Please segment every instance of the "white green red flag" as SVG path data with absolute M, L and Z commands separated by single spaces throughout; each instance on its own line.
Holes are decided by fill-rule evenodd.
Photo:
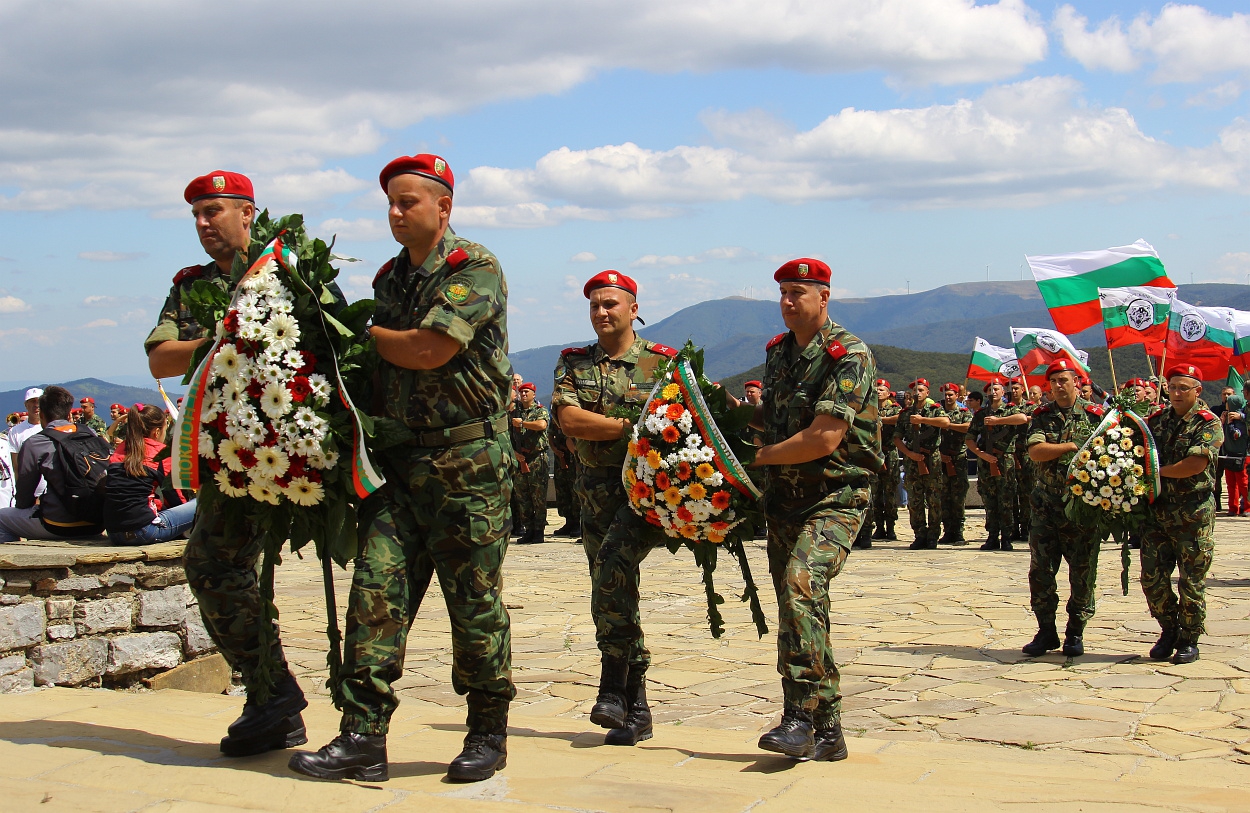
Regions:
M 1233 356 L 1229 365 L 1241 373 L 1250 372 L 1250 312 L 1236 310 L 1232 310 L 1232 317 L 1234 328 L 1234 341 Z
M 1233 354 L 1235 331 L 1232 309 L 1223 307 L 1203 307 L 1191 305 L 1178 300 L 1174 301 L 1169 321 L 1165 345 L 1166 359 L 1163 363 L 1170 369 L 1174 363 L 1190 364 L 1200 369 L 1205 381 L 1217 381 L 1226 376 Z
M 1234 390 L 1234 392 L 1239 394 L 1243 391 L 1244 381 L 1242 376 L 1235 367 L 1230 366 L 1227 377 L 1225 386 Z
M 1148 353 L 1159 353 L 1166 337 L 1168 320 L 1176 293 L 1175 288 L 1141 287 L 1125 287 L 1121 288 L 1098 288 L 1103 324 L 1109 349 L 1139 344 L 1145 345 Z
M 1040 328 L 1011 328 L 1011 333 L 1014 349 L 1020 370 L 1025 375 L 1029 385 L 1039 385 L 1045 387 L 1047 383 L 1045 372 L 1048 366 L 1055 361 L 1064 358 L 1071 360 L 1088 375 L 1088 354 L 1075 348 L 1066 336 L 1057 331 Z
M 1154 248 L 1143 239 L 1129 245 L 1102 250 L 1053 255 L 1025 256 L 1058 331 L 1071 335 L 1102 322 L 1098 288 L 1149 287 L 1174 288 Z
M 1021 374 L 1014 349 L 995 346 L 978 336 L 975 340 L 966 377 L 973 380 L 989 381 L 998 376 L 1013 378 Z

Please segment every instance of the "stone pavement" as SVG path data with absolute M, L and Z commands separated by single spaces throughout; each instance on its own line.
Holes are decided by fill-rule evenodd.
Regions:
M 513 622 L 514 674 L 519 693 L 511 717 L 508 767 L 491 781 L 451 786 L 442 776 L 463 735 L 463 702 L 449 689 L 449 623 L 435 587 L 414 626 L 390 742 L 392 781 L 376 786 L 316 782 L 288 773 L 283 752 L 242 760 L 222 759 L 215 744 L 239 709 L 239 698 L 186 693 L 53 689 L 0 697 L 0 810 L 479 810 L 809 810 L 828 807 L 993 809 L 1026 804 L 1039 809 L 1106 809 L 1137 806 L 1177 810 L 1250 810 L 1250 519 L 1220 519 L 1214 568 L 1208 580 L 1209 629 L 1198 663 L 1177 667 L 1144 658 L 1158 633 L 1134 579 L 1122 597 L 1118 548 L 1102 551 L 1098 614 L 1086 632 L 1086 657 L 1025 659 L 1018 651 L 1036 629 L 1028 609 L 1027 550 L 991 554 L 969 547 L 910 552 L 907 539 L 854 552 L 834 587 L 832 633 L 843 675 L 844 715 L 851 756 L 845 763 L 796 763 L 756 750 L 755 739 L 779 717 L 780 690 L 772 638 L 756 639 L 731 562 L 718 573 L 728 630 L 718 642 L 707 634 L 699 573 L 688 553 L 654 552 L 643 567 L 644 623 L 653 657 L 651 692 L 658 724 L 655 738 L 633 749 L 602 746 L 602 731 L 587 721 L 598 672 L 583 550 L 565 539 L 508 551 L 506 594 Z M 288 655 L 313 704 L 306 713 L 312 748 L 335 736 L 338 718 L 325 693 L 324 607 L 317 565 L 290 557 L 279 571 L 279 603 Z M 762 542 L 749 555 L 769 616 L 773 614 Z M 970 512 L 967 537 L 983 538 L 981 512 Z M 340 603 L 351 577 L 340 571 Z

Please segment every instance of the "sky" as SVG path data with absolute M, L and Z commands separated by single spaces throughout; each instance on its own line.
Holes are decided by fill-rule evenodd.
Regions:
M 509 329 L 513 351 L 590 336 L 582 283 L 606 267 L 630 273 L 640 285 L 640 315 L 652 322 L 696 302 L 727 296 L 775 297 L 771 273 L 786 259 L 809 255 L 832 265 L 834 296 L 858 297 L 926 290 L 950 283 L 1027 276 L 1024 256 L 1151 242 L 1175 281 L 1250 283 L 1250 117 L 1250 17 L 1234 4 L 971 2 L 967 0 L 526 0 L 216 3 L 0 0 L 0 385 L 91 376 L 119 381 L 147 375 L 142 346 L 178 269 L 205 261 L 181 192 L 190 178 L 220 168 L 250 175 L 261 207 L 275 214 L 302 212 L 311 230 L 361 262 L 342 264 L 341 282 L 350 299 L 368 297 L 375 269 L 395 252 L 376 175 L 393 156 L 431 151 L 445 157 L 457 179 L 451 227 L 499 256 L 509 287 Z

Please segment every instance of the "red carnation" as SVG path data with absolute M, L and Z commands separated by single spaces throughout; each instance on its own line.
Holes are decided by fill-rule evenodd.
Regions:
M 221 470 L 222 465 L 218 459 L 214 458 L 210 458 L 208 461 L 208 465 L 210 469 L 214 474 Z
M 239 448 L 236 455 L 245 468 L 250 468 L 256 465 L 258 459 L 252 450 Z
M 279 487 L 285 488 L 289 486 L 292 476 L 289 471 L 287 473 L 274 479 L 274 481 Z
M 261 445 L 265 447 L 271 447 L 276 446 L 277 440 L 276 432 L 272 426 L 267 426 L 264 440 Z
M 291 478 L 305 476 L 306 472 L 305 464 L 307 459 L 302 456 L 294 455 L 290 455 L 289 459 L 288 474 Z
M 236 488 L 244 488 L 247 484 L 247 479 L 244 473 L 231 471 L 228 475 L 229 481 L 232 486 Z
M 666 473 L 662 471 L 658 471 L 655 476 L 655 486 L 660 491 L 666 491 L 671 485 L 670 479 Z
M 303 365 L 296 371 L 301 374 L 306 375 L 314 371 L 317 360 L 314 354 L 308 351 L 299 351 L 303 359 Z
M 640 438 L 637 442 L 637 452 L 639 457 L 644 457 L 650 452 L 651 446 L 648 438 Z
M 237 310 L 230 310 L 226 315 L 223 321 L 223 327 L 227 332 L 234 333 L 238 331 L 239 325 L 239 315 Z
M 310 469 L 305 472 L 304 476 L 312 483 L 321 483 L 323 478 L 321 472 L 314 469 Z
M 263 386 L 258 380 L 254 380 L 246 387 L 246 391 L 251 398 L 259 400 L 263 392 Z
M 677 510 L 676 515 L 677 513 L 678 518 L 687 523 L 693 522 L 693 514 L 684 506 L 680 506 Z
M 722 511 L 728 508 L 730 504 L 730 496 L 726 491 L 722 490 L 714 493 L 711 500 L 713 507 L 719 511 Z
M 295 402 L 302 403 L 306 400 L 311 393 L 311 387 L 308 378 L 302 375 L 297 375 L 286 385 L 292 397 Z
M 649 523 L 658 526 L 663 527 L 663 523 L 654 509 L 647 511 L 644 519 Z
M 671 425 L 664 428 L 661 433 L 662 439 L 668 443 L 673 444 L 677 443 L 680 439 L 680 431 L 674 426 Z
M 690 464 L 685 461 L 678 463 L 677 472 L 678 477 L 682 480 L 689 480 L 692 472 Z
M 227 423 L 227 413 L 221 412 L 214 421 L 214 426 L 221 435 L 228 436 Z

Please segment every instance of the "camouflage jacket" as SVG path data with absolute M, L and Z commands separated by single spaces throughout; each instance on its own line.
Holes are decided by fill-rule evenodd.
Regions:
M 939 449 L 942 454 L 960 456 L 965 453 L 965 433 L 947 430 L 940 430 L 940 436 Z M 970 424 L 973 415 L 965 406 L 957 405 L 951 409 L 947 409 L 944 405 L 938 404 L 942 412 L 953 424 L 958 425 Z
M 441 367 L 431 370 L 409 370 L 381 360 L 379 370 L 384 414 L 416 429 L 452 427 L 501 415 L 510 407 L 511 366 L 507 358 L 506 282 L 496 257 L 482 246 L 459 237 L 449 229 L 419 266 L 412 263 L 406 248 L 381 267 L 373 283 L 376 302 L 373 325 L 396 330 L 428 329 L 443 333 L 458 342 L 460 351 Z
M 1016 440 L 1020 426 L 986 426 L 984 422 L 987 417 L 1009 417 L 1020 413 L 1020 409 L 1009 402 L 1000 402 L 998 409 L 992 409 L 987 405 L 976 411 L 972 419 L 968 437 L 973 437 L 982 452 L 991 453 L 1014 454 L 1016 450 Z
M 875 360 L 866 344 L 829 319 L 805 348 L 798 347 L 793 331 L 779 335 L 768 343 L 762 394 L 765 445 L 777 444 L 807 428 L 817 416 L 828 415 L 848 422 L 846 436 L 833 453 L 802 464 L 765 466 L 766 497 L 772 503 L 811 503 L 830 494 L 836 505 L 859 506 L 870 500 L 871 478 L 881 471 L 884 462 L 878 434 L 878 401 L 872 386 L 876 376 Z
M 518 429 L 510 426 L 513 449 L 528 459 L 534 458 L 544 453 L 548 447 L 548 429 L 536 430 L 525 428 Z M 509 419 L 519 418 L 523 421 L 547 421 L 550 429 L 550 419 L 547 409 L 535 401 L 528 409 L 518 406 L 510 411 Z
M 1104 413 L 1103 407 L 1092 403 L 1078 396 L 1073 406 L 1065 409 L 1052 402 L 1036 408 L 1028 426 L 1027 443 L 1029 447 L 1043 442 L 1055 444 L 1071 442 L 1081 446 L 1101 421 Z M 1055 503 L 1062 503 L 1066 492 L 1068 467 L 1075 453 L 1070 452 L 1050 461 L 1034 462 L 1036 477 L 1034 492 Z
M 894 437 L 902 442 L 910 452 L 918 452 L 923 449 L 929 453 L 926 465 L 934 472 L 939 461 L 940 430 L 935 427 L 924 425 L 912 425 L 909 418 L 913 415 L 924 417 L 941 417 L 945 414 L 940 405 L 929 397 L 922 402 L 900 411 Z
M 1015 428 L 1016 452 L 1020 458 L 1022 463 L 1026 464 L 1030 462 L 1027 455 L 1027 450 L 1028 424 L 1026 424 Z M 1040 404 L 1032 401 L 1026 401 L 1018 406 L 1018 412 L 1027 415 L 1031 421 L 1032 416 Z
M 663 367 L 678 352 L 671 348 L 636 336 L 634 343 L 620 359 L 611 359 L 598 343 L 583 347 L 572 347 L 564 350 L 554 372 L 555 387 L 551 399 L 551 410 L 557 414 L 562 406 L 575 406 L 600 415 L 623 403 L 632 403 L 641 408 L 651 393 Z M 618 441 L 594 441 L 575 439 L 579 460 L 586 467 L 618 467 L 623 464 L 626 452 L 625 444 Z
M 1199 403 L 1183 416 L 1178 416 L 1170 405 L 1166 404 L 1152 413 L 1147 422 L 1156 442 L 1160 466 L 1172 465 L 1190 456 L 1201 456 L 1207 459 L 1207 466 L 1201 473 L 1185 478 L 1161 478 L 1162 489 L 1161 496 L 1170 501 L 1201 500 L 1212 493 L 1215 485 L 1215 464 L 1224 436 L 1219 417 Z
M 89 419 L 82 419 L 76 422 L 79 425 L 85 426 L 91 429 L 99 436 L 104 437 L 109 427 L 97 413 Z
M 878 409 L 881 445 L 884 454 L 888 455 L 892 453 L 897 455 L 897 450 L 893 443 L 897 425 L 880 423 L 880 418 L 896 416 L 901 412 L 902 408 L 895 399 L 890 399 L 882 406 L 878 400 Z
M 145 352 L 150 353 L 155 346 L 166 341 L 188 341 L 212 336 L 214 326 L 200 326 L 183 303 L 184 296 L 196 281 L 202 279 L 213 283 L 225 290 L 230 290 L 230 275 L 221 271 L 214 261 L 202 265 L 183 268 L 174 276 L 172 286 L 162 309 L 157 323 L 144 342 Z

